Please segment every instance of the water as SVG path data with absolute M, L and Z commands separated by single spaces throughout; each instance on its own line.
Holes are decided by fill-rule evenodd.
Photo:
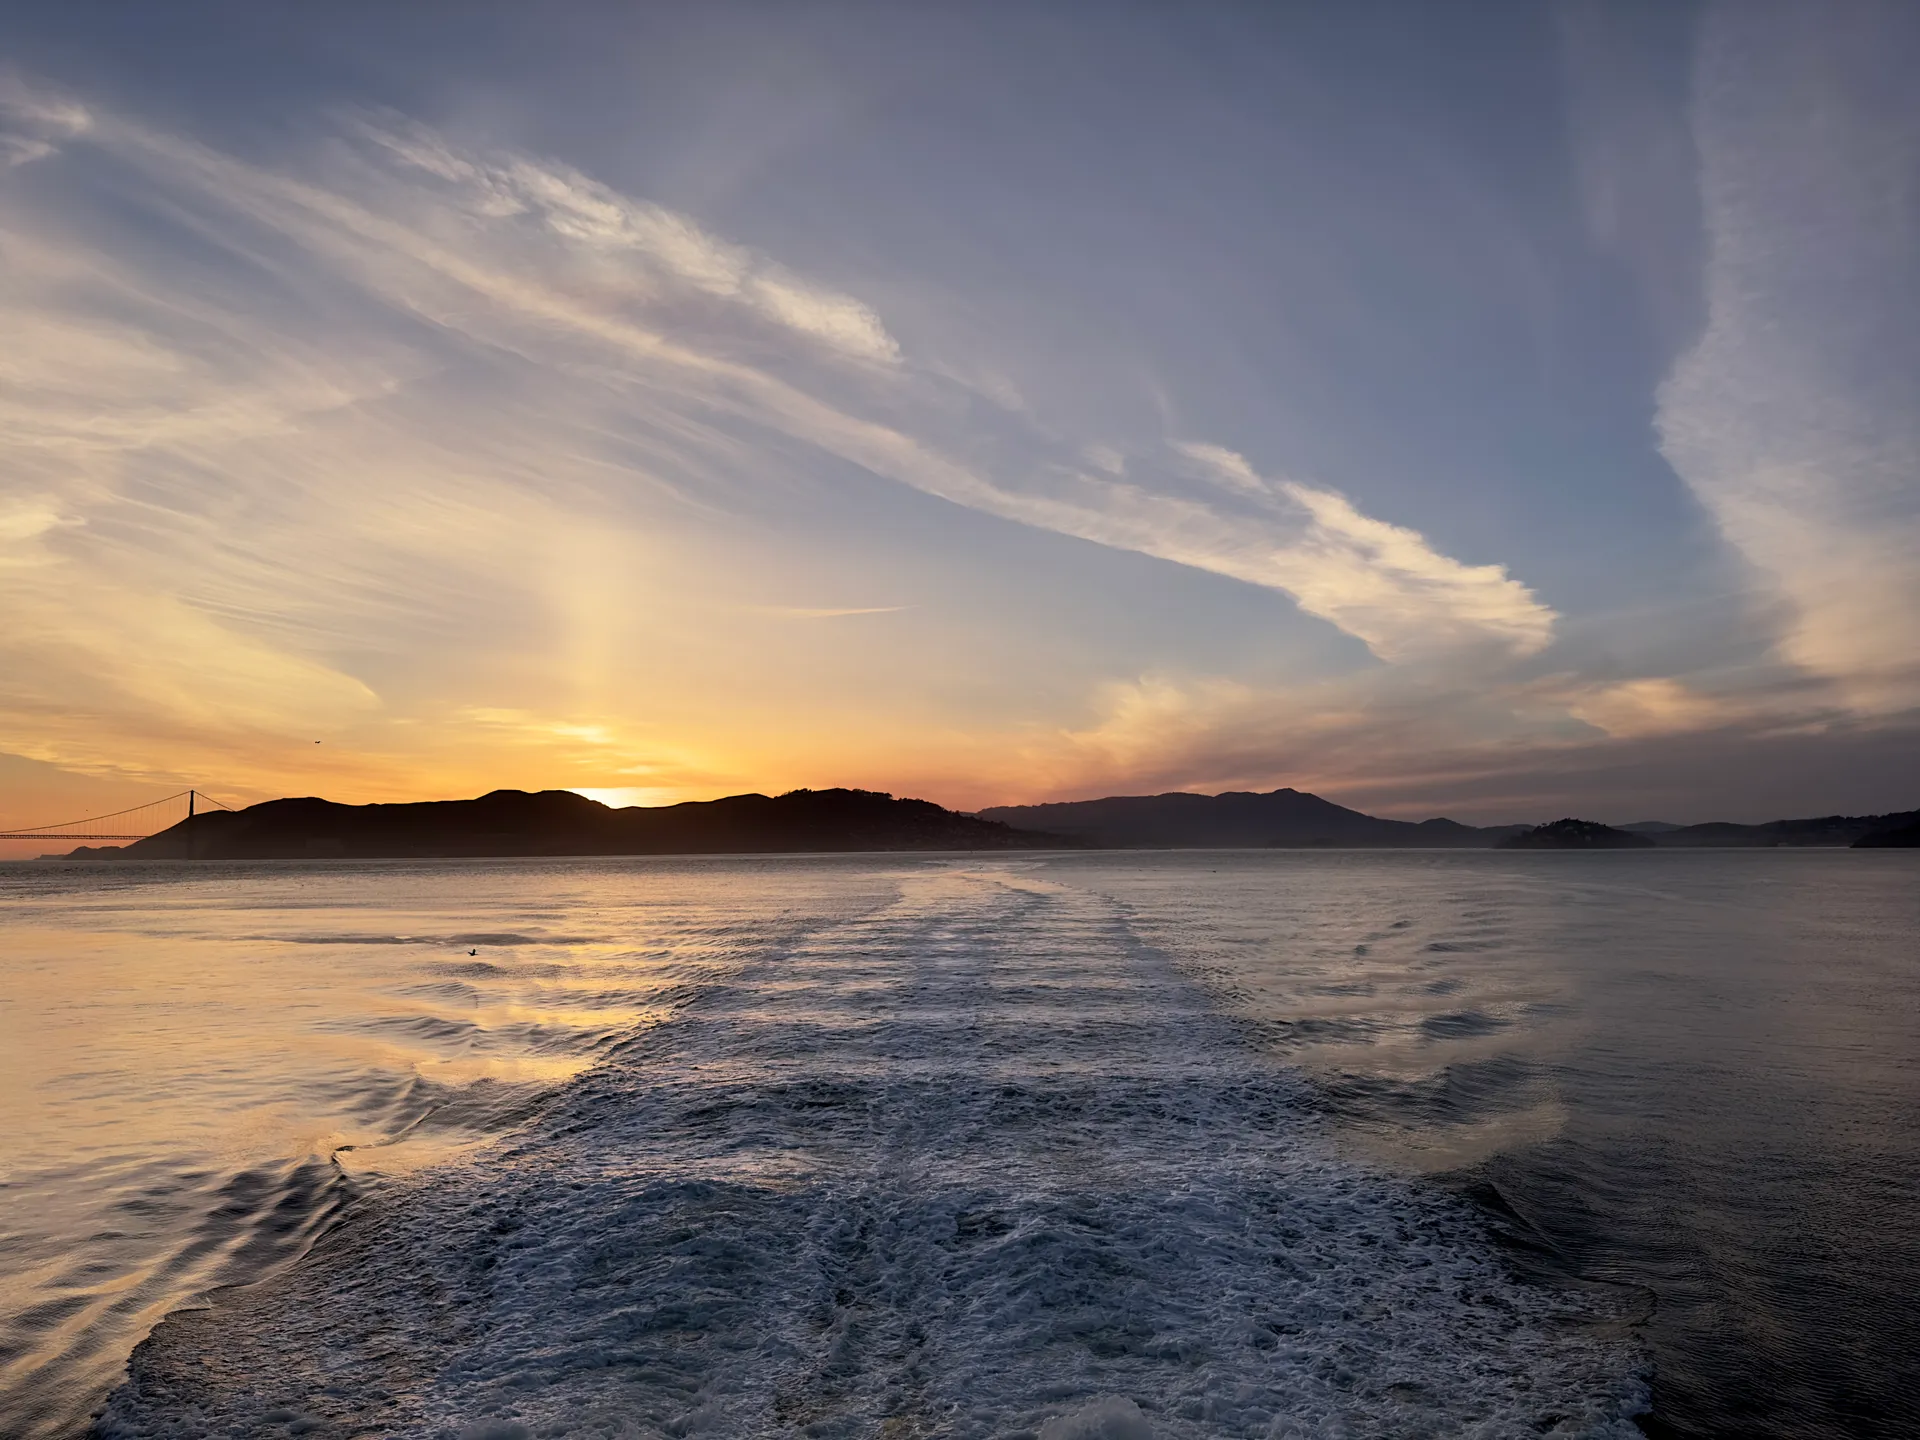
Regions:
M 530 865 L 0 867 L 0 1085 L 8 1099 L 8 1148 L 0 1160 L 0 1436 L 73 1435 L 122 1373 L 128 1351 L 162 1315 L 215 1286 L 250 1281 L 299 1256 L 347 1205 L 393 1182 L 465 1155 L 525 1121 L 547 1095 L 706 980 L 808 925 L 851 913 L 888 892 L 888 881 L 836 874 L 824 887 L 804 862 L 768 867 L 652 864 L 642 885 L 601 867 Z
M 1304 1068 L 1349 1147 L 1476 1194 L 1546 1269 L 1643 1289 L 1650 1303 L 1642 1333 L 1655 1366 L 1649 1432 L 1671 1436 L 1908 1437 L 1920 1432 L 1920 859 L 1909 852 L 1773 851 L 1241 857 L 1160 856 L 1113 890 L 1134 905 L 1141 934 L 1208 965 L 1263 1027 L 1270 1052 Z
M 0 870 L 0 994 L 13 1135 L 0 1192 L 0 1434 L 80 1434 L 136 1343 L 169 1311 L 101 1422 L 105 1434 L 697 1434 L 1160 1436 L 1632 1435 L 1650 1372 L 1656 1434 L 1905 1435 L 1920 1429 L 1913 1294 L 1920 1293 L 1920 864 L 1897 852 L 1643 855 L 1274 853 Z

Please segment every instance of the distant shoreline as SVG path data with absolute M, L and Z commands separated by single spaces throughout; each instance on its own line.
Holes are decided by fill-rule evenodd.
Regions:
M 1905 846 L 1920 843 L 1920 811 L 1776 821 L 1750 826 L 1716 821 L 1688 827 L 1648 821 L 1615 828 L 1572 817 L 1542 825 L 1471 826 L 1443 818 L 1414 822 L 1373 817 L 1293 789 L 1205 796 L 1185 792 L 958 812 L 928 802 L 849 788 L 616 809 L 569 791 L 495 791 L 475 799 L 354 806 L 312 797 L 268 801 L 245 809 L 202 812 L 153 836 L 121 846 L 80 847 L 15 863 L 117 864 L 152 861 L 492 860 L 513 859 L 991 853 L 1088 851 L 1422 851 L 1509 848 L 1761 849 Z

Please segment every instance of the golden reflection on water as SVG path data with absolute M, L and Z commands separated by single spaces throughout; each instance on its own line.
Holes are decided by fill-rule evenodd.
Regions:
M 33 959 L 8 965 L 3 1074 L 9 1093 L 27 1102 L 14 1113 L 9 1169 L 44 1161 L 70 1164 L 166 1134 L 175 1145 L 226 1158 L 292 1157 L 378 1141 L 408 1115 L 390 1080 L 336 1108 L 324 1098 L 346 1078 L 416 1076 L 440 1085 L 557 1083 L 593 1063 L 595 1041 L 644 1020 L 651 997 L 635 993 L 628 1003 L 585 1006 L 513 992 L 509 967 L 494 982 L 511 993 L 455 1005 L 442 997 L 425 1004 L 392 982 L 428 947 L 291 945 L 257 937 L 235 942 L 214 934 L 90 933 L 8 926 L 9 951 Z M 590 955 L 578 957 L 582 969 L 598 968 Z
M 0 1263 L 0 1314 L 21 1318 L 27 1344 L 0 1367 L 0 1387 L 12 1391 L 43 1365 L 73 1369 L 62 1388 L 107 1382 L 87 1360 L 117 1368 L 120 1347 L 104 1343 L 113 1332 L 143 1332 L 192 1291 L 245 1274 L 239 1262 L 265 1228 L 287 1227 L 279 1258 L 290 1258 L 332 1210 L 324 1176 L 307 1196 L 296 1177 L 333 1162 L 363 1181 L 442 1163 L 491 1140 L 503 1121 L 593 1062 L 608 1038 L 659 1014 L 646 974 L 662 962 L 635 963 L 612 946 L 565 947 L 569 971 L 593 990 L 591 1003 L 576 1003 L 548 971 L 535 985 L 519 984 L 512 961 L 526 946 L 499 949 L 494 973 L 465 999 L 411 994 L 406 978 L 431 971 L 450 945 L 316 945 L 258 935 L 236 940 L 201 922 L 159 929 L 152 915 L 94 914 L 91 927 L 7 924 L 6 1003 L 0 1014 L 0 1083 L 10 1097 L 10 1146 L 4 1161 L 6 1256 Z M 78 1231 L 91 1238 L 87 1263 L 77 1265 L 64 1239 Z M 256 1176 L 259 1196 L 234 1192 L 235 1176 Z M 207 1220 L 220 1210 L 239 1211 L 225 1227 Z
M 696 861 L 500 864 L 0 869 L 0 1085 L 8 1099 L 9 1143 L 0 1160 L 0 1428 L 11 1440 L 70 1433 L 118 1376 L 127 1351 L 165 1312 L 213 1285 L 252 1279 L 299 1254 L 356 1188 L 393 1181 L 485 1146 L 634 1030 L 666 1015 L 669 992 L 777 935 L 798 911 L 842 902 L 837 888 L 795 866 L 753 880 Z

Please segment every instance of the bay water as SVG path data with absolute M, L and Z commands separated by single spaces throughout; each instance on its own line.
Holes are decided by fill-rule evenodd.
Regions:
M 0 1171 L 0 1432 L 10 1436 L 247 1434 L 1096 1436 L 1909 1435 L 1920 1431 L 1920 859 L 1898 852 L 1262 852 L 0 867 L 0 1073 L 11 1124 Z

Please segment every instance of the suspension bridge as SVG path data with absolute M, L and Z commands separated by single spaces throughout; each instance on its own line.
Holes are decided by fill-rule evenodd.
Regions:
M 0 841 L 47 840 L 99 841 L 130 841 L 148 838 L 209 810 L 230 810 L 235 809 L 194 788 L 155 801 L 103 815 L 34 827 L 0 830 Z

